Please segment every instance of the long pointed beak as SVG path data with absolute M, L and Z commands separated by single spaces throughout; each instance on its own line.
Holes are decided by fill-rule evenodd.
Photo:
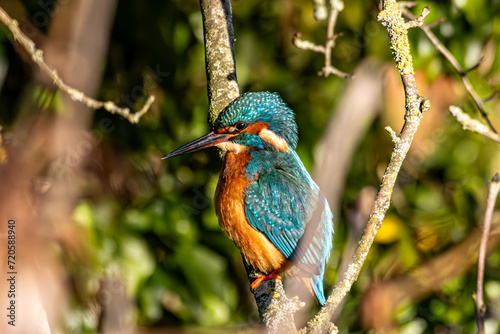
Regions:
M 211 147 L 226 141 L 233 136 L 229 134 L 218 134 L 211 132 L 206 135 L 199 138 L 189 143 L 166 155 L 161 159 L 166 159 L 180 155 L 188 153 L 195 152 L 201 150 L 205 148 Z

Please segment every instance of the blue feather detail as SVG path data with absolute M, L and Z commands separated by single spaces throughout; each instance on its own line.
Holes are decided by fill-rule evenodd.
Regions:
M 257 122 L 265 122 L 269 123 L 269 129 L 277 134 L 286 140 L 289 147 L 295 149 L 298 141 L 297 128 L 294 118 L 294 113 L 285 103 L 277 93 L 265 92 L 249 92 L 240 96 L 228 105 L 219 115 L 213 124 L 213 128 L 215 129 L 236 124 L 240 122 L 244 122 L 250 124 Z
M 332 220 L 333 216 L 325 199 L 301 162 L 295 151 L 291 150 L 290 153 L 262 151 L 253 151 L 251 155 L 252 159 L 246 167 L 247 177 L 250 181 L 245 191 L 245 214 L 250 224 L 257 230 L 262 232 L 286 257 L 299 265 L 300 274 L 309 277 L 315 294 L 320 303 L 324 305 L 325 299 L 323 285 L 325 266 L 328 261 L 332 247 L 333 224 Z

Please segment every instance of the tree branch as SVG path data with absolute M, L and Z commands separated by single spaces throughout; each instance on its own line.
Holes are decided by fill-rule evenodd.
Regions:
M 464 130 L 468 130 L 482 135 L 500 144 L 500 136 L 496 133 L 491 130 L 486 126 L 477 120 L 472 118 L 467 114 L 462 111 L 462 109 L 457 106 L 450 106 L 449 109 L 450 113 L 462 124 Z
M 448 61 L 459 75 L 461 79 L 464 86 L 476 105 L 485 121 L 486 121 L 491 130 L 495 133 L 497 132 L 490 121 L 486 112 L 484 108 L 484 102 L 478 95 L 472 86 L 466 75 L 469 70 L 464 71 L 456 59 L 451 53 L 441 42 L 431 30 L 430 26 L 423 25 L 418 26 L 424 33 L 435 47 Z M 406 9 L 403 10 L 403 15 L 407 18 L 411 20 L 415 20 L 416 19 L 410 11 Z
M 234 42 L 230 0 L 200 0 L 203 19 L 205 42 L 205 56 L 207 72 L 207 84 L 209 103 L 209 123 L 213 123 L 220 112 L 239 95 L 239 89 L 236 74 L 234 52 Z M 270 333 L 285 333 L 295 332 L 294 313 L 305 305 L 296 298 L 288 299 L 285 294 L 283 283 L 279 280 L 269 280 L 261 283 L 253 292 L 261 319 L 264 321 Z M 243 258 L 243 260 L 249 279 L 251 283 L 257 276 L 262 274 L 247 264 Z
M 405 92 L 405 123 L 397 140 L 394 139 L 394 148 L 388 165 L 385 172 L 368 221 L 362 236 L 344 276 L 335 287 L 323 308 L 307 325 L 303 332 L 326 333 L 330 328 L 330 318 L 357 278 L 378 230 L 382 223 L 389 205 L 397 176 L 412 142 L 414 135 L 418 128 L 423 112 L 431 108 L 428 100 L 418 95 L 407 32 L 407 28 L 397 4 L 395 0 L 384 0 L 382 4 L 382 10 L 378 16 L 378 20 L 387 28 L 390 40 L 390 46 L 393 51 L 393 56 L 402 79 Z
M 486 311 L 486 307 L 483 298 L 483 292 L 484 270 L 487 246 L 493 213 L 497 197 L 500 190 L 500 177 L 498 173 L 496 173 L 490 182 L 488 188 L 488 194 L 486 206 L 486 209 L 479 248 L 478 263 L 477 288 L 475 301 L 476 305 L 476 321 L 478 332 L 478 334 L 484 334 L 484 318 Z
M 82 92 L 66 84 L 60 77 L 57 71 L 47 65 L 44 60 L 43 51 L 39 49 L 37 49 L 33 41 L 28 38 L 20 29 L 17 21 L 12 19 L 0 6 L 0 20 L 11 32 L 14 38 L 28 53 L 33 61 L 39 66 L 41 70 L 51 78 L 56 86 L 62 91 L 68 94 L 72 100 L 83 103 L 88 107 L 94 109 L 98 109 L 103 108 L 113 114 L 117 114 L 125 118 L 131 123 L 138 123 L 141 117 L 147 112 L 154 101 L 154 96 L 149 96 L 144 106 L 138 111 L 132 114 L 129 108 L 122 108 L 117 106 L 114 102 L 110 101 L 104 102 L 96 100 L 87 96 Z
M 200 0 L 200 4 L 203 18 L 204 35 L 205 43 L 205 54 L 207 77 L 207 84 L 209 104 L 209 121 L 212 125 L 218 114 L 231 102 L 239 96 L 239 89 L 237 80 L 235 64 L 234 41 L 230 0 Z
M 425 17 L 430 13 L 430 6 L 427 6 L 422 9 L 422 14 L 418 17 L 414 19 L 407 22 L 406 25 L 407 28 L 420 27 L 424 24 Z
M 301 38 L 301 33 L 297 32 L 293 37 L 292 42 L 298 49 L 308 50 L 319 53 L 323 53 L 325 57 L 325 64 L 321 71 L 317 74 L 327 77 L 332 74 L 342 78 L 346 78 L 353 79 L 355 75 L 346 73 L 334 67 L 331 63 L 331 56 L 332 50 L 335 46 L 335 41 L 341 34 L 335 34 L 334 30 L 339 13 L 344 9 L 344 4 L 342 0 L 330 0 L 330 10 L 327 31 L 327 37 L 324 45 L 317 45 L 309 41 L 303 40 Z M 314 2 L 315 6 L 315 16 L 318 20 L 317 15 L 318 11 L 327 10 L 322 1 L 322 6 L 316 7 L 318 2 Z

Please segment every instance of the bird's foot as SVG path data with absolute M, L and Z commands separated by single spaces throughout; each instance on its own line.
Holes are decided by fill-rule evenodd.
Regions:
M 271 274 L 263 275 L 259 275 L 256 279 L 251 285 L 251 290 L 253 291 L 258 285 L 264 281 L 270 280 L 273 279 L 278 279 L 282 280 L 282 277 L 278 275 L 277 275 L 275 270 L 273 270 Z

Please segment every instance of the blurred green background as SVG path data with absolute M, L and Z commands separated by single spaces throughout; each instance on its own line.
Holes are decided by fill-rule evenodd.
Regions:
M 97 98 L 132 108 L 141 107 L 148 92 L 158 99 L 137 126 L 102 110 L 95 112 L 92 130 L 99 131 L 102 120 L 111 120 L 113 126 L 85 163 L 85 183 L 80 199 L 73 212 L 73 227 L 84 250 L 57 253 L 67 278 L 70 303 L 63 316 L 64 330 L 69 333 L 96 333 L 99 321 L 91 307 L 100 297 L 103 281 L 124 281 L 138 328 L 165 329 L 226 329 L 243 331 L 257 325 L 258 315 L 238 250 L 219 228 L 212 201 L 221 163 L 214 149 L 162 162 L 158 158 L 187 142 L 208 132 L 206 84 L 202 21 L 198 1 L 119 0 L 112 26 L 107 57 Z M 430 117 L 404 165 L 385 223 L 337 322 L 340 332 L 365 332 L 359 311 L 366 291 L 374 284 L 404 275 L 459 243 L 482 221 L 487 193 L 487 182 L 499 168 L 498 144 L 464 130 L 447 112 L 447 104 L 456 103 L 475 118 L 481 118 L 452 68 L 417 28 L 410 31 L 410 42 L 421 93 L 432 92 Z M 314 21 L 312 0 L 278 1 L 232 1 L 238 83 L 241 91 L 276 90 L 296 113 L 300 139 L 297 151 L 308 170 L 313 170 L 315 149 L 349 81 L 334 77 L 317 77 L 324 62 L 322 55 L 295 48 L 291 43 L 292 35 L 299 30 L 304 38 L 321 44 L 326 35 L 326 22 Z M 397 132 L 403 123 L 403 95 L 384 28 L 376 21 L 378 1 L 347 0 L 335 30 L 342 33 L 333 52 L 333 65 L 346 72 L 355 72 L 360 63 L 369 58 L 386 73 L 380 83 L 384 92 L 380 113 L 366 131 L 351 161 L 335 224 L 335 246 L 325 281 L 327 292 L 333 287 L 340 259 L 350 231 L 347 216 L 363 187 L 377 186 L 393 146 L 384 128 L 389 123 Z M 481 66 L 467 75 L 483 99 L 500 89 L 500 1 L 450 1 L 419 1 L 413 12 L 418 15 L 425 4 L 432 7 L 426 22 L 447 18 L 433 30 L 466 69 L 486 55 Z M 439 284 L 429 294 L 399 307 L 391 319 L 402 333 L 470 333 L 475 331 L 474 300 L 476 269 L 470 269 Z M 5 144 L 9 142 L 9 133 L 25 120 L 35 115 L 59 112 L 60 93 L 32 79 L 35 71 L 14 49 L 4 26 L 0 31 L 0 123 Z M 500 251 L 496 251 L 487 259 L 485 283 L 488 332 L 500 332 Z M 494 124 L 500 129 L 499 98 L 485 104 Z M 21 1 L 28 18 L 43 10 L 39 0 Z

